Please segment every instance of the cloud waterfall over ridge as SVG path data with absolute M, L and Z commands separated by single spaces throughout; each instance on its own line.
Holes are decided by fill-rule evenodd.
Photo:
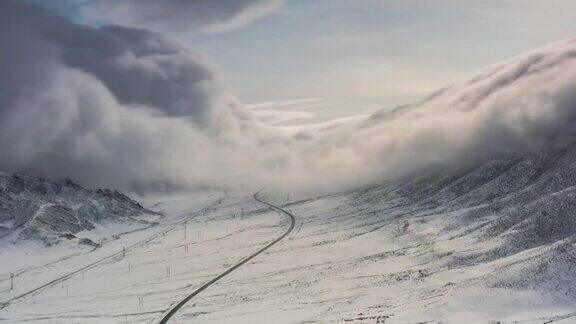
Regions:
M 382 169 L 383 174 L 401 175 L 434 165 L 454 166 L 464 163 L 475 163 L 498 154 L 532 152 L 552 147 L 560 147 L 573 143 L 576 139 L 576 40 L 568 40 L 531 51 L 485 69 L 468 81 L 440 90 L 421 102 L 391 111 L 383 111 L 372 116 L 364 125 L 365 133 L 375 145 L 372 151 L 383 159 L 376 163 L 385 165 L 388 170 Z
M 328 123 L 303 127 L 269 127 L 261 124 L 228 93 L 210 67 L 197 55 L 182 45 L 150 31 L 113 25 L 96 28 L 79 25 L 34 5 L 9 0 L 0 2 L 0 26 L 4 32 L 1 36 L 0 85 L 0 170 L 25 171 L 52 176 L 70 177 L 90 186 L 106 186 L 125 189 L 150 189 L 163 186 L 184 187 L 239 187 L 252 189 L 263 187 L 296 190 L 329 190 L 403 176 L 428 168 L 478 162 L 495 154 L 530 151 L 569 144 L 576 139 L 576 41 L 566 41 L 527 53 L 487 69 L 468 81 L 442 90 L 419 103 L 381 112 L 361 121 Z

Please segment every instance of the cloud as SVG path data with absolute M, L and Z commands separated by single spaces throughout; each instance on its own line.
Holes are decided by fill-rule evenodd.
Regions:
M 148 183 L 154 179 L 171 179 L 163 170 L 169 167 L 167 157 L 175 150 L 174 145 L 190 145 L 190 155 L 224 130 L 230 135 L 251 119 L 223 89 L 209 67 L 197 55 L 160 35 L 145 30 L 116 26 L 106 26 L 96 29 L 75 24 L 34 5 L 4 0 L 0 5 L 0 26 L 5 32 L 0 37 L 2 53 L 0 80 L 3 86 L 0 98 L 0 147 L 3 153 L 0 159 L 0 167 L 9 170 L 25 170 L 58 176 L 68 176 L 83 180 L 87 183 L 124 187 L 141 182 Z
M 352 100 L 340 100 L 321 98 L 308 98 L 306 99 L 283 101 L 263 102 L 245 106 L 249 109 L 257 116 L 259 120 L 268 125 L 281 126 L 298 126 L 323 123 L 329 121 L 333 121 L 337 119 L 344 120 L 360 119 L 377 110 L 382 109 L 383 105 L 368 101 Z
M 447 167 L 459 166 L 465 163 L 475 163 L 489 158 L 497 154 L 530 152 L 569 145 L 576 140 L 575 124 L 576 118 L 576 93 L 572 90 L 576 84 L 576 40 L 570 40 L 525 53 L 519 56 L 488 68 L 469 80 L 437 92 L 421 102 L 394 110 L 373 115 L 361 128 L 363 136 L 371 138 L 369 146 L 361 145 L 363 151 L 371 150 L 379 159 L 370 163 L 385 166 L 380 173 L 386 176 L 397 176 L 409 174 L 415 171 L 441 165 Z
M 106 0 L 86 3 L 81 10 L 84 17 L 93 21 L 146 28 L 156 31 L 180 34 L 185 34 L 197 32 L 221 32 L 237 28 L 246 24 L 275 10 L 282 4 L 283 0 L 165 0 L 161 1 L 151 0 Z
M 414 174 L 423 170 L 477 163 L 496 154 L 532 151 L 571 144 L 575 139 L 576 101 L 576 41 L 566 41 L 527 53 L 486 69 L 469 81 L 446 88 L 418 103 L 380 112 L 365 118 L 356 118 L 298 127 L 276 127 L 264 125 L 225 90 L 212 70 L 199 56 L 180 44 L 148 30 L 117 26 L 89 27 L 76 24 L 34 5 L 7 0 L 0 2 L 1 53 L 0 68 L 0 170 L 24 171 L 46 175 L 70 177 L 86 185 L 145 190 L 164 188 L 232 187 L 253 190 L 264 187 L 268 189 L 330 191 Z

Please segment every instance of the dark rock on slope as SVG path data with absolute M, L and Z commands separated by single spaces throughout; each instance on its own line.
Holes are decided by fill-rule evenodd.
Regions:
M 444 226 L 438 233 L 452 233 L 453 241 L 465 236 L 485 247 L 466 252 L 442 256 L 444 264 L 455 268 L 497 261 L 514 260 L 491 278 L 486 278 L 486 282 L 498 286 L 504 283 L 523 286 L 553 285 L 545 290 L 576 296 L 576 283 L 574 275 L 576 262 L 576 143 L 565 147 L 530 153 L 501 155 L 479 164 L 463 168 L 430 172 L 407 179 L 396 180 L 355 191 L 350 202 L 357 210 L 357 215 L 381 215 L 381 223 L 393 221 L 401 224 L 424 223 L 442 218 Z M 424 238 L 423 242 L 433 242 L 433 238 Z
M 144 218 L 155 213 L 144 208 L 137 202 L 122 193 L 106 189 L 89 190 L 67 179 L 50 181 L 42 178 L 19 174 L 2 174 L 0 176 L 0 238 L 9 239 L 15 242 L 25 239 L 39 240 L 47 244 L 54 244 L 63 239 L 72 239 L 77 237 L 73 234 L 94 229 L 96 224 L 108 222 L 143 224 L 149 224 Z

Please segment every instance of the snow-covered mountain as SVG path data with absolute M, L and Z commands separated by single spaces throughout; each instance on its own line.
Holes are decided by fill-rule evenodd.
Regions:
M 502 154 L 479 163 L 462 167 L 430 170 L 414 176 L 334 194 L 287 203 L 286 195 L 263 194 L 264 199 L 290 210 L 296 217 L 295 229 L 280 243 L 197 296 L 175 316 L 174 321 L 189 323 L 351 322 L 432 323 L 490 322 L 517 323 L 571 322 L 576 317 L 573 308 L 576 303 L 576 216 L 576 144 L 529 153 Z M 2 313 L 8 324 L 41 320 L 59 323 L 85 322 L 98 323 L 156 323 L 176 302 L 283 233 L 289 225 L 286 218 L 256 201 L 249 195 L 230 193 L 226 196 L 209 194 L 149 197 L 146 205 L 167 215 L 158 226 L 127 235 L 93 252 L 59 258 L 49 257 L 33 266 L 5 266 L 0 275 L 0 296 L 5 305 Z M 9 273 L 17 273 L 15 289 L 10 288 Z M 55 278 L 61 278 L 62 284 L 49 284 Z
M 533 51 L 487 69 L 469 81 L 438 92 L 421 102 L 375 114 L 353 131 L 350 125 L 318 142 L 307 136 L 310 145 L 300 153 L 313 158 L 302 173 L 280 170 L 265 174 L 279 184 L 290 178 L 330 190 L 335 186 L 331 181 L 316 181 L 333 175 L 359 178 L 356 189 L 311 198 L 287 200 L 281 186 L 270 186 L 262 194 L 263 200 L 290 210 L 295 216 L 295 223 L 252 196 L 253 192 L 203 193 L 148 197 L 146 206 L 165 215 L 163 219 L 120 193 L 104 190 L 88 190 L 66 180 L 50 181 L 19 175 L 0 176 L 0 219 L 4 241 L 54 243 L 72 240 L 93 244 L 109 237 L 117 238 L 97 249 L 34 249 L 13 244 L 0 251 L 0 320 L 10 323 L 45 322 L 154 323 L 188 295 L 193 297 L 172 319 L 188 323 L 298 323 L 333 322 L 440 323 L 484 322 L 527 323 L 574 322 L 576 299 L 576 104 L 576 41 L 568 41 Z M 249 260 L 255 252 L 280 238 L 278 244 Z M 223 279 L 194 295 L 190 294 L 216 278 Z M 222 164 L 210 163 L 210 168 L 217 171 Z M 199 170 L 185 163 L 187 169 L 200 174 Z M 247 163 L 246 171 L 258 169 Z M 333 150 L 335 143 L 346 151 Z M 317 177 L 316 171 L 328 171 Z
M 296 217 L 295 229 L 281 242 L 193 298 L 172 319 L 179 323 L 383 323 L 550 323 L 573 323 L 576 300 L 576 229 L 573 211 L 576 204 L 576 144 L 567 147 L 526 154 L 501 155 L 478 164 L 451 170 L 437 170 L 416 176 L 339 193 L 289 202 L 284 194 L 262 194 L 263 199 L 290 210 Z M 7 323 L 20 323 L 36 320 L 59 323 L 85 322 L 94 323 L 157 323 L 168 310 L 189 294 L 285 232 L 289 225 L 287 218 L 256 201 L 250 195 L 229 194 L 225 196 L 156 197 L 147 202 L 178 223 L 161 222 L 160 228 L 173 228 L 164 235 L 156 235 L 128 251 L 68 278 L 62 285 L 50 286 L 24 299 L 17 296 L 57 277 L 94 260 L 94 256 L 84 255 L 50 263 L 51 274 L 26 269 L 17 279 L 17 291 L 9 290 L 8 272 L 0 276 L 4 289 L 0 297 L 7 303 L 3 311 Z M 111 251 L 121 251 L 123 242 Z M 150 229 L 139 237 L 154 234 Z
M 67 179 L 62 179 L 51 181 L 42 178 L 20 174 L 12 174 L 0 173 L 0 239 L 16 243 L 26 240 L 40 241 L 47 245 L 56 244 L 62 240 L 78 240 L 78 243 L 97 246 L 98 242 L 76 235 L 81 232 L 88 232 L 100 225 L 118 223 L 136 225 L 140 227 L 153 225 L 149 217 L 159 215 L 144 208 L 137 202 L 121 193 L 107 189 L 89 190 Z
M 543 150 L 534 153 L 501 155 L 476 165 L 449 170 L 442 170 L 351 192 L 349 203 L 353 208 L 355 217 L 363 218 L 370 214 L 375 223 L 384 224 L 390 222 L 398 224 L 397 242 L 428 244 L 432 256 L 422 264 L 433 267 L 429 271 L 449 271 L 457 269 L 467 269 L 473 274 L 475 268 L 484 267 L 491 269 L 479 277 L 491 288 L 510 288 L 517 291 L 524 289 L 533 290 L 548 296 L 561 297 L 564 302 L 576 303 L 576 143 L 565 147 Z

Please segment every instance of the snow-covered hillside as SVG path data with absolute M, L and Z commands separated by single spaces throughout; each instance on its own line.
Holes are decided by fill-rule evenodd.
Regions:
M 171 319 L 173 323 L 376 323 L 487 323 L 491 321 L 507 323 L 570 323 L 576 320 L 576 247 L 576 223 L 573 216 L 576 161 L 576 145 L 532 154 L 502 155 L 473 167 L 425 174 L 412 178 L 286 204 L 286 195 L 263 195 L 264 199 L 289 209 L 297 216 L 295 230 L 284 240 L 195 297 Z M 157 323 L 167 311 L 188 294 L 283 233 L 289 225 L 285 217 L 252 199 L 250 195 L 229 194 L 221 200 L 216 196 L 172 199 L 157 197 L 148 201 L 148 205 L 180 222 L 173 230 L 141 244 L 127 252 L 29 296 L 11 301 L 0 313 L 0 317 L 7 323 L 39 321 L 45 323 Z M 30 272 L 17 281 L 39 284 L 51 278 L 46 273 Z M 73 261 L 67 260 L 49 266 L 55 271 L 69 268 Z M 2 300 L 13 297 L 4 274 Z M 212 207 L 199 213 L 205 205 Z
M 64 240 L 73 240 L 81 244 L 96 246 L 108 239 L 111 234 L 119 234 L 112 230 L 100 237 L 89 232 L 101 226 L 121 228 L 131 227 L 136 228 L 140 227 L 151 226 L 160 215 L 144 208 L 137 202 L 119 192 L 106 189 L 89 190 L 69 180 L 65 179 L 51 181 L 41 178 L 20 174 L 9 174 L 1 173 L 0 178 L 0 242 L 16 244 L 31 240 L 39 241 L 46 245 L 52 245 L 57 244 Z

